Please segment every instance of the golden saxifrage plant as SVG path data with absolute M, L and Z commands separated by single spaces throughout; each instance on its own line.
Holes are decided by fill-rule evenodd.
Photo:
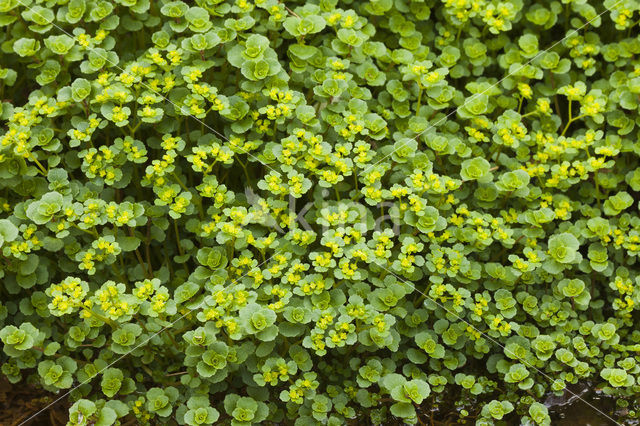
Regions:
M 55 393 L 69 408 L 69 424 L 105 426 L 119 423 L 200 425 L 416 423 L 438 403 L 466 423 L 548 425 L 552 421 L 544 398 L 569 392 L 572 384 L 587 384 L 617 398 L 618 411 L 604 413 L 622 423 L 636 419 L 640 392 L 640 290 L 638 201 L 640 192 L 640 3 L 636 0 L 311 0 L 176 0 L 0 0 L 0 332 L 2 373 L 13 383 L 29 383 Z

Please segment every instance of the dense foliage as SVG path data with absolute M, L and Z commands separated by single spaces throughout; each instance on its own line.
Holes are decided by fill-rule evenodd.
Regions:
M 628 419 L 637 416 L 633 402 L 640 393 L 640 291 L 640 220 L 637 201 L 640 189 L 640 51 L 638 0 L 384 0 L 358 1 L 196 0 L 0 0 L 1 52 L 0 221 L 0 328 L 2 372 L 13 382 L 29 381 L 70 400 L 69 424 L 104 426 L 133 419 L 137 424 L 248 424 L 270 422 L 337 425 L 392 420 L 415 424 L 434 405 L 445 402 L 462 419 L 482 425 L 502 421 L 549 425 L 545 396 L 583 382 L 616 396 Z

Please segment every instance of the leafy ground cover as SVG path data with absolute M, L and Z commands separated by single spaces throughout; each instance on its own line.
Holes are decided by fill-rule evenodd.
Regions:
M 636 422 L 640 387 L 639 273 L 640 115 L 640 32 L 637 0 L 427 0 L 319 1 L 233 0 L 0 0 L 0 310 L 1 372 L 13 385 L 27 384 L 55 396 L 25 422 L 67 406 L 69 425 L 154 424 L 352 424 L 425 423 L 436 405 L 446 407 L 439 420 L 487 424 L 550 425 L 549 394 L 571 396 L 585 383 L 616 402 L 616 408 L 581 402 L 611 422 Z

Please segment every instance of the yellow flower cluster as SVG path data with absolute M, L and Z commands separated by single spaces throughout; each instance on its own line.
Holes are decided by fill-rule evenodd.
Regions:
M 68 277 L 59 284 L 53 284 L 47 289 L 46 294 L 51 298 L 51 302 L 49 306 L 51 312 L 58 316 L 71 313 L 72 312 L 79 307 L 83 305 L 84 299 L 88 291 L 88 284 L 80 279 L 75 277 Z
M 130 315 L 135 306 L 135 305 L 124 293 L 126 288 L 124 284 L 107 281 L 101 288 L 96 291 L 93 299 L 103 312 L 113 319 L 117 319 L 126 315 Z

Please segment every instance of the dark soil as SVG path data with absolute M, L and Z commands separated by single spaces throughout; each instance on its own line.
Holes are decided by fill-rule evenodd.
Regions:
M 39 388 L 21 383 L 15 384 L 11 384 L 4 376 L 0 376 L 0 425 L 5 426 L 16 426 L 21 425 L 24 421 L 55 400 L 56 395 Z M 44 411 L 23 426 L 62 426 L 66 425 L 68 413 L 68 405 L 66 400 L 61 400 L 56 404 Z

